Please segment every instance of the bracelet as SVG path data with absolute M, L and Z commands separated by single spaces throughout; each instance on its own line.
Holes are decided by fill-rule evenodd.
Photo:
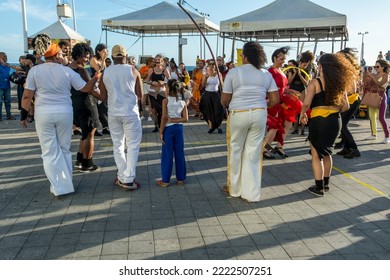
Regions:
M 28 111 L 26 110 L 22 107 L 21 110 L 21 119 L 19 120 L 23 121 L 27 119 L 28 115 Z

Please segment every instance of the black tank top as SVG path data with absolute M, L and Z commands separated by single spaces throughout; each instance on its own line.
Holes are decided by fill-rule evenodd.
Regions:
M 300 92 L 304 91 L 305 89 L 305 87 L 301 79 L 298 74 L 298 72 L 294 77 L 294 78 L 290 85 L 290 89 L 296 90 Z
M 150 80 L 153 81 L 164 81 L 165 79 L 164 71 L 163 69 L 162 73 L 159 74 L 155 73 L 155 69 L 153 67 L 153 74 L 152 72 Z
M 85 96 L 86 98 L 87 94 L 85 93 L 77 90 L 72 87 L 71 88 L 71 94 L 74 95 L 78 95 Z M 73 69 L 71 68 L 73 71 L 80 75 L 80 77 L 82 77 L 80 71 L 82 70 L 79 68 Z
M 326 101 L 326 94 L 324 90 L 323 91 L 323 86 L 321 81 L 318 77 L 317 79 L 318 81 L 319 82 L 321 91 L 319 93 L 315 94 L 312 100 L 311 106 L 310 107 L 311 109 L 315 107 L 322 106 L 327 106 Z

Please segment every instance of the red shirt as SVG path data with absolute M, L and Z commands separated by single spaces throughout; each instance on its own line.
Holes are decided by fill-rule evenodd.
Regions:
M 270 72 L 274 79 L 279 91 L 280 99 L 281 100 L 285 91 L 285 90 L 288 85 L 288 80 L 286 76 L 278 71 L 278 70 L 272 67 L 271 67 L 267 70 Z

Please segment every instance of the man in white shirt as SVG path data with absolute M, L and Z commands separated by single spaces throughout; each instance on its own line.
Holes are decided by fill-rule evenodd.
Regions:
M 136 166 L 138 159 L 140 143 L 142 138 L 142 130 L 138 107 L 138 100 L 142 98 L 142 82 L 141 77 L 137 69 L 133 66 L 126 63 L 127 53 L 125 48 L 121 45 L 115 45 L 112 50 L 112 58 L 114 64 L 104 70 L 99 87 L 102 100 L 108 103 L 108 120 L 113 146 L 114 157 L 117 167 L 117 177 L 114 182 L 117 185 L 129 190 L 133 190 L 140 187 L 140 183 L 135 181 L 136 171 Z M 127 147 L 127 156 L 125 152 L 125 144 Z

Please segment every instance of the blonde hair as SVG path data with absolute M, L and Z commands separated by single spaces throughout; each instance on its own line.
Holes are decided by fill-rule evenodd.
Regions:
M 33 38 L 32 45 L 37 54 L 42 55 L 44 55 L 47 51 L 49 48 L 51 44 L 51 39 L 47 34 L 43 33 L 42 34 L 38 34 L 34 39 Z

